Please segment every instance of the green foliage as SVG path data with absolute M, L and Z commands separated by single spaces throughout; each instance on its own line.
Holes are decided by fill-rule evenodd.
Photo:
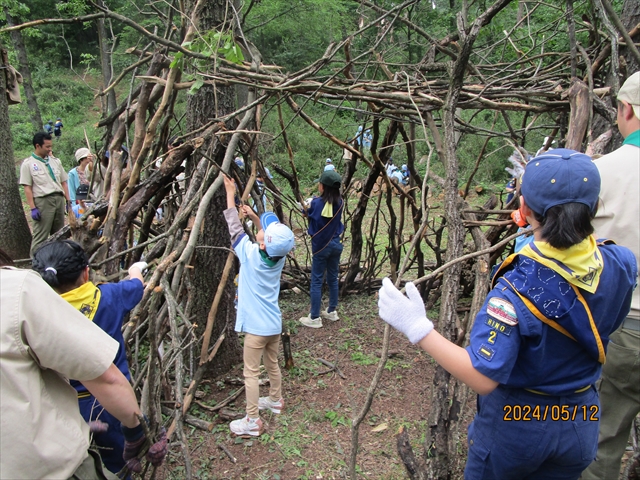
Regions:
M 355 10 L 357 7 L 353 2 L 344 0 L 297 0 L 286 2 L 275 0 L 263 0 L 255 3 L 246 2 L 244 8 L 252 7 L 251 15 L 247 19 L 244 29 L 249 39 L 259 47 L 265 62 L 282 66 L 286 70 L 295 71 L 300 69 L 321 57 L 326 48 L 331 42 L 343 38 L 352 33 L 356 26 Z
M 93 150 L 95 141 L 99 141 L 99 134 L 94 124 L 99 114 L 99 106 L 93 98 L 94 92 L 89 85 L 81 81 L 74 75 L 62 70 L 49 70 L 39 65 L 32 72 L 33 82 L 42 116 L 43 122 L 61 117 L 64 125 L 62 136 L 58 139 L 54 139 L 53 153 L 62 160 L 63 165 L 67 171 L 76 165 L 74 154 L 77 149 L 86 145 L 85 136 L 85 130 Z M 32 150 L 32 140 L 35 133 L 30 118 L 30 113 L 23 93 L 23 103 L 9 108 L 14 150 L 14 158 L 18 161 L 28 156 Z

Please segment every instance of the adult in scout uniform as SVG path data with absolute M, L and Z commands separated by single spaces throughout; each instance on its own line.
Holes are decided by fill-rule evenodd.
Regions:
M 589 156 L 571 150 L 555 149 L 533 159 L 526 167 L 521 186 L 521 212 L 534 230 L 534 241 L 504 261 L 493 278 L 493 287 L 475 320 L 468 348 L 462 349 L 437 333 L 426 316 L 423 300 L 412 282 L 406 285 L 407 297 L 397 290 L 388 279 L 384 279 L 379 298 L 380 316 L 433 356 L 444 368 L 479 393 L 477 414 L 468 432 L 469 448 L 465 479 L 576 479 L 596 455 L 599 409 L 598 394 L 594 386 L 604 363 L 610 334 L 618 328 L 628 313 L 637 274 L 636 260 L 632 252 L 624 247 L 596 241 L 591 223 L 596 210 L 600 188 L 600 176 Z
M 37 247 L 51 235 L 61 229 L 65 223 L 65 210 L 70 199 L 67 184 L 67 175 L 59 159 L 51 155 L 52 142 L 51 135 L 40 131 L 33 136 L 34 153 L 23 161 L 20 170 L 20 183 L 24 189 L 26 200 L 31 210 L 31 216 L 33 221 L 32 230 L 31 257 L 35 252 Z
M 596 459 L 581 477 L 588 480 L 602 479 L 618 480 L 621 459 L 627 444 L 633 420 L 640 411 L 640 290 L 636 289 L 633 295 L 631 310 L 619 330 L 612 334 L 608 352 L 607 362 L 603 368 L 599 391 L 602 404 L 598 450 Z M 599 170 L 602 180 L 599 209 L 593 224 L 599 237 L 608 238 L 631 249 L 638 260 L 640 256 L 640 192 L 640 70 L 628 78 L 618 93 L 618 128 L 625 140 L 622 146 L 613 152 L 598 159 L 594 162 Z

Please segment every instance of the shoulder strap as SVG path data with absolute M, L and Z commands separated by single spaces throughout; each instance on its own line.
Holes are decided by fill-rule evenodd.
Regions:
M 528 298 L 521 294 L 511 282 L 503 277 L 503 280 L 508 284 L 511 289 L 520 299 L 528 310 L 539 320 L 550 327 L 566 336 L 572 340 L 577 342 L 576 338 L 567 330 L 557 322 L 545 316 Z M 571 286 L 579 302 L 583 308 L 588 319 L 591 331 L 595 340 L 598 352 L 598 362 L 604 365 L 606 358 L 604 347 L 588 304 L 579 290 L 576 286 L 572 285 Z
M 337 216 L 341 214 L 344 204 L 344 200 L 341 199 L 341 203 L 335 214 L 333 216 L 324 226 L 313 235 L 312 234 L 311 239 L 315 237 L 332 223 Z M 316 254 L 323 250 L 328 246 L 336 232 L 340 223 L 338 221 L 335 225 L 333 233 L 330 238 L 326 245 L 316 252 Z

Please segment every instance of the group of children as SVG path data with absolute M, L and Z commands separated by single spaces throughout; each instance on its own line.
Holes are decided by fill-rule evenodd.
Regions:
M 386 278 L 379 293 L 379 316 L 429 353 L 440 365 L 480 394 L 477 414 L 469 430 L 469 452 L 465 478 L 577 478 L 594 457 L 597 446 L 598 424 L 589 413 L 600 405 L 594 385 L 604 364 L 609 337 L 621 324 L 628 313 L 637 276 L 637 263 L 631 250 L 606 242 L 596 242 L 591 221 L 597 212 L 600 189 L 600 173 L 589 157 L 573 150 L 557 149 L 538 155 L 527 164 L 522 175 L 519 215 L 532 227 L 534 241 L 502 263 L 493 277 L 493 287 L 473 324 L 468 348 L 461 348 L 438 334 L 426 315 L 424 301 L 414 284 L 406 283 L 406 297 Z M 283 318 L 278 303 L 281 275 L 287 254 L 295 247 L 295 234 L 270 211 L 259 216 L 249 205 L 236 206 L 236 183 L 231 177 L 224 175 L 227 208 L 224 212 L 232 246 L 240 262 L 236 331 L 244 334 L 243 358 L 246 393 L 246 416 L 229 424 L 231 432 L 239 436 L 259 436 L 264 430 L 260 409 L 280 414 L 285 406 L 278 355 Z M 55 291 L 120 343 L 115 365 L 130 379 L 121 328 L 125 316 L 142 299 L 144 261 L 130 267 L 130 279 L 116 284 L 95 285 L 89 281 L 88 259 L 81 247 L 70 241 L 48 243 L 34 254 L 33 267 Z M 321 319 L 338 320 L 338 269 L 342 245 L 344 201 L 340 193 L 342 180 L 329 158 L 318 182 L 320 197 L 314 198 L 307 211 L 313 253 L 310 314 L 299 321 L 312 329 L 322 327 Z M 71 382 L 77 390 L 81 413 L 92 426 L 96 443 L 105 448 L 103 460 L 111 472 L 121 469 L 123 440 L 118 423 L 79 382 Z M 529 411 L 533 421 L 506 421 L 507 414 L 518 406 Z M 269 396 L 260 397 L 258 379 L 262 362 L 269 376 Z M 557 407 L 573 412 L 571 421 L 560 422 L 551 414 L 540 415 Z M 320 312 L 321 288 L 325 274 L 329 288 L 329 307 Z M 239 210 L 256 228 L 255 242 L 247 235 L 240 219 Z M 76 151 L 78 180 L 87 175 L 82 167 L 87 148 Z M 403 185 L 409 173 L 405 165 L 396 180 Z M 395 178 L 397 169 L 391 161 L 386 174 Z

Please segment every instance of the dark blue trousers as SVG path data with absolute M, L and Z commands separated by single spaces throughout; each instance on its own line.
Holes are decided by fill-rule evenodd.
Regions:
M 576 480 L 596 456 L 599 425 L 599 400 L 597 391 L 591 387 L 585 392 L 563 396 L 540 395 L 521 389 L 511 389 L 500 386 L 490 394 L 478 397 L 478 412 L 468 431 L 469 450 L 464 479 L 469 480 L 561 480 Z
M 125 463 L 123 458 L 124 440 L 120 421 L 107 412 L 93 395 L 79 399 L 79 405 L 80 411 L 85 421 L 99 420 L 108 424 L 109 428 L 106 433 L 93 433 L 93 440 L 98 449 L 104 465 L 110 471 L 114 473 L 118 472 L 124 467 Z

